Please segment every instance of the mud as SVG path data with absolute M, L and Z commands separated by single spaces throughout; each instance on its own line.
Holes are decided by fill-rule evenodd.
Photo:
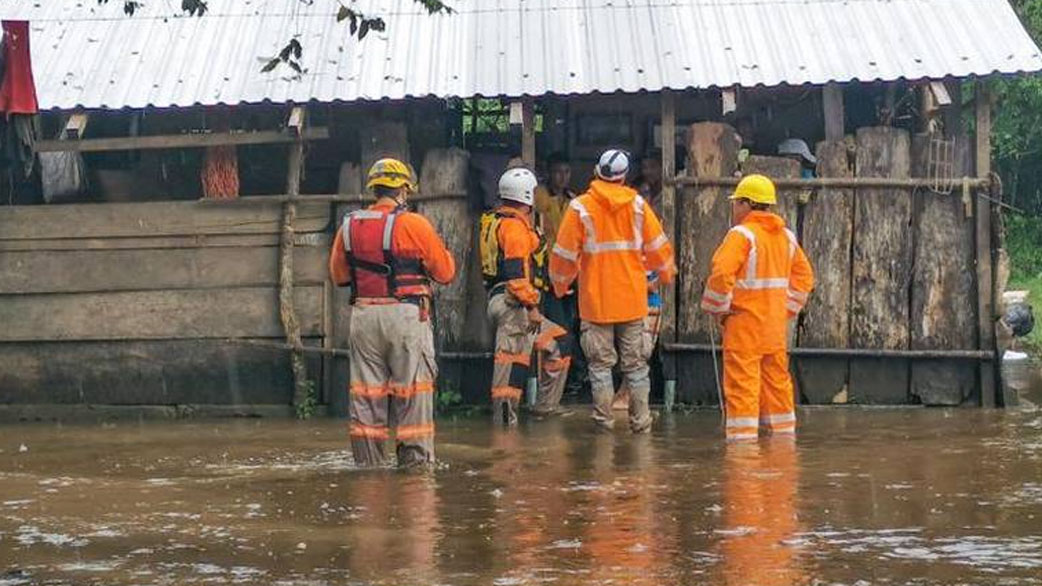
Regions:
M 584 411 L 557 420 L 525 422 L 516 433 L 491 429 L 484 418 L 439 421 L 439 469 L 429 474 L 356 470 L 348 454 L 345 425 L 338 421 L 298 422 L 263 420 L 87 426 L 24 425 L 0 427 L 0 584 L 302 584 L 795 584 L 1042 584 L 1042 415 L 1039 411 L 812 409 L 802 411 L 799 442 L 768 441 L 738 449 L 723 446 L 715 413 L 663 417 L 649 437 L 595 432 Z

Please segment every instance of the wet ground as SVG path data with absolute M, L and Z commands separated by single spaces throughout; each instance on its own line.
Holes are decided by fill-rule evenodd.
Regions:
M 663 417 L 650 436 L 596 433 L 582 410 L 562 419 L 526 422 L 514 433 L 491 429 L 483 419 L 439 420 L 438 452 L 443 464 L 431 474 L 356 470 L 347 454 L 344 423 L 259 420 L 78 426 L 30 425 L 0 427 L 0 585 L 27 584 L 629 584 L 1042 584 L 1042 411 L 805 409 L 799 442 L 769 441 L 740 449 L 722 445 L 716 413 Z

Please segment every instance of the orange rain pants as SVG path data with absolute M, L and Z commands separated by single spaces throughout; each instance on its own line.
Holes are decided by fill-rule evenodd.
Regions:
M 766 211 L 752 211 L 730 230 L 713 257 L 711 273 L 707 281 L 701 305 L 704 310 L 724 320 L 724 390 L 726 406 L 726 436 L 728 440 L 756 440 L 758 426 L 773 434 L 795 434 L 794 388 L 788 369 L 787 342 L 788 321 L 796 317 L 804 305 L 813 286 L 812 269 L 794 234 L 786 228 L 782 218 Z

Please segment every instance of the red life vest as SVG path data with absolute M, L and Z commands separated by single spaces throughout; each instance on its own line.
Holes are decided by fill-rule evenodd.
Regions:
M 395 298 L 399 300 L 411 300 L 431 296 L 430 283 L 420 259 L 397 256 L 393 253 L 392 246 L 395 221 L 401 211 L 397 210 L 364 209 L 355 211 L 345 216 L 342 229 L 343 241 L 351 274 L 352 298 Z

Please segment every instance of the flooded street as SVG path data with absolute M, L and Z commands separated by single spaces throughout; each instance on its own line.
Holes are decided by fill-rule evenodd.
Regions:
M 250 420 L 72 426 L 28 425 L 0 426 L 0 584 L 520 584 L 1042 584 L 1042 412 L 903 409 L 810 409 L 803 411 L 799 442 L 763 441 L 756 446 L 724 447 L 714 412 L 660 418 L 651 436 L 596 433 L 583 410 L 561 419 L 525 422 L 517 432 L 490 429 L 484 418 L 439 420 L 437 451 L 442 465 L 432 474 L 356 470 L 347 453 L 346 422 Z

